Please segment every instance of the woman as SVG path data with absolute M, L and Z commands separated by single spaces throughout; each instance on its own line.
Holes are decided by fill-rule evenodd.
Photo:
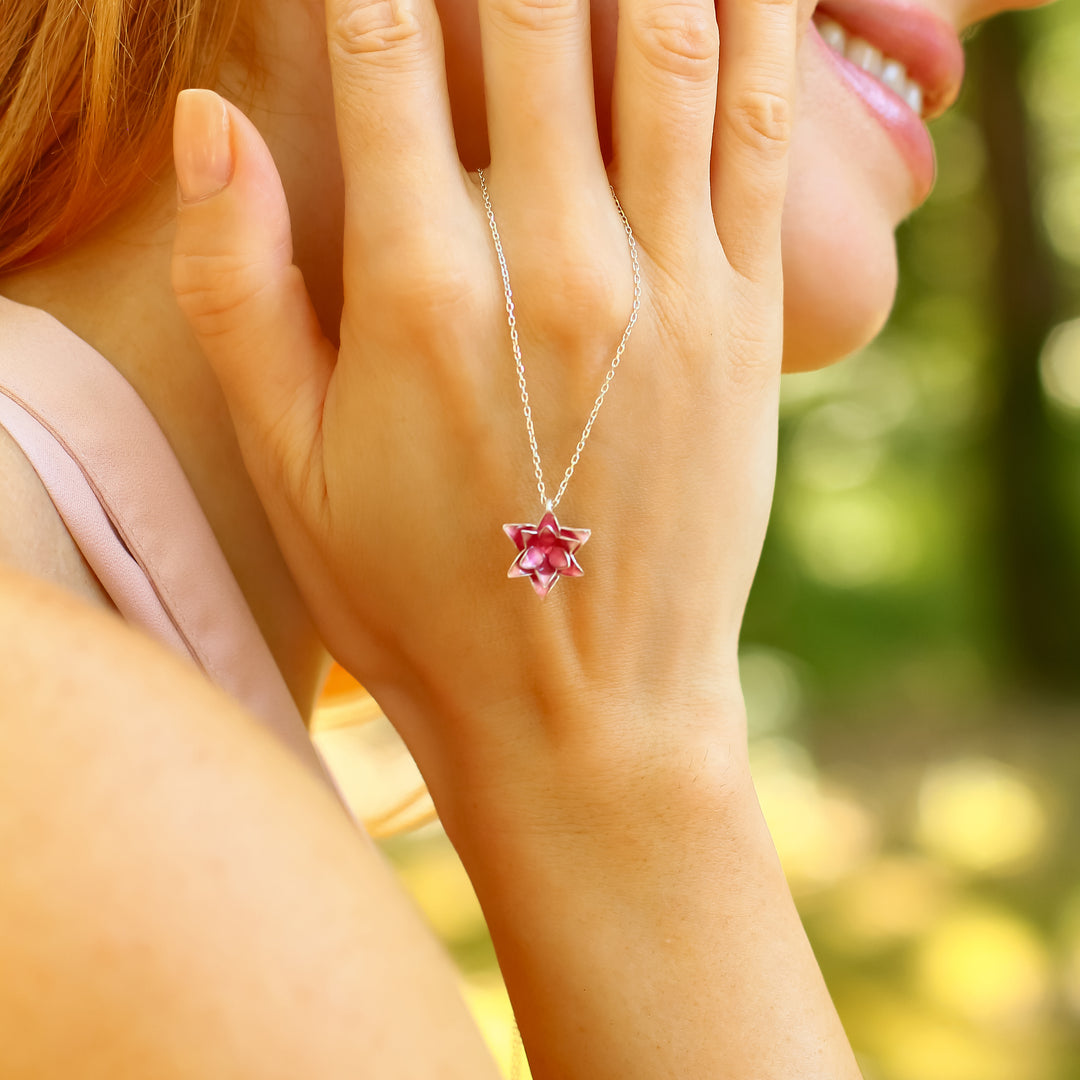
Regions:
M 435 11 L 421 0 L 328 1 L 297 0 L 245 10 L 216 84 L 245 110 L 206 92 L 181 95 L 175 129 L 179 209 L 167 184 L 147 184 L 158 115 L 139 115 L 137 96 L 97 98 L 91 73 L 84 128 L 134 126 L 149 147 L 141 171 L 90 170 L 42 224 L 50 171 L 78 148 L 63 139 L 5 192 L 5 251 L 2 316 L 26 340 L 86 358 L 62 327 L 110 361 L 164 430 L 300 715 L 308 715 L 331 652 L 370 686 L 409 745 L 481 898 L 536 1077 L 857 1077 L 857 1068 L 790 900 L 749 779 L 735 645 L 772 495 L 778 368 L 827 363 L 871 339 L 888 315 L 895 278 L 892 228 L 926 196 L 932 178 L 913 85 L 855 38 L 862 33 L 908 61 L 933 115 L 958 92 L 957 31 L 997 7 L 940 0 L 938 12 L 836 2 L 828 8 L 853 40 L 794 0 L 709 5 L 636 0 L 594 12 L 598 139 L 585 7 L 486 0 L 479 8 L 491 163 L 483 189 L 458 163 L 450 112 L 466 167 L 486 164 L 475 15 L 445 8 L 447 95 Z M 115 602 L 74 544 L 27 459 L 30 437 L 4 443 L 3 592 L 3 883 L 1 961 L 0 1070 L 5 1076 L 495 1076 L 454 987 L 453 972 L 326 788 L 295 765 L 305 756 L 274 702 L 247 712 L 107 611 Z M 564 521 L 592 529 L 577 579 L 541 600 L 505 570 L 540 577 L 500 529 L 536 513 L 507 320 L 509 283 L 551 493 L 623 336 L 626 359 L 569 486 Z M 165 76 L 95 19 L 97 52 L 147 66 L 150 103 L 192 50 L 211 54 L 227 32 L 191 9 L 188 21 L 148 36 L 171 42 Z M 29 4 L 2 39 L 11 80 L 25 77 L 40 14 Z M 841 45 L 879 74 L 870 82 L 832 55 Z M 5 90 L 8 116 L 34 97 L 23 83 Z M 67 52 L 75 71 L 92 31 Z M 507 272 L 495 261 L 496 219 Z

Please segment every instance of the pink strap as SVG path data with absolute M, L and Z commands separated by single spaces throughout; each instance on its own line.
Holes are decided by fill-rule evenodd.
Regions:
M 160 601 L 149 580 L 120 539 L 78 465 L 46 428 L 0 387 L 0 423 L 15 439 L 45 485 L 65 524 L 90 567 L 124 618 L 188 659 L 197 660 Z
M 0 297 L 0 420 L 29 458 L 78 546 L 122 615 L 176 652 L 189 656 L 213 681 L 250 709 L 310 768 L 325 779 L 348 806 L 315 749 L 298 710 L 184 472 L 156 420 L 130 384 L 101 355 L 47 313 Z

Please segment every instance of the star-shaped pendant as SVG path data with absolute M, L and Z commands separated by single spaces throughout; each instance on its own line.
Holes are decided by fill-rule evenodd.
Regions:
M 503 529 L 521 552 L 508 570 L 508 577 L 529 577 L 538 596 L 545 596 L 561 576 L 583 576 L 583 571 L 573 555 L 590 537 L 590 529 L 561 528 L 552 510 L 547 510 L 539 524 L 504 524 Z

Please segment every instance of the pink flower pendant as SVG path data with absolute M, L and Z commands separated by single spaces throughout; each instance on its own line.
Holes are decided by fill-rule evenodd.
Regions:
M 545 596 L 561 576 L 581 577 L 583 571 L 573 555 L 590 537 L 590 529 L 561 528 L 552 510 L 547 510 L 539 524 L 504 524 L 503 529 L 521 552 L 508 570 L 508 577 L 529 577 L 538 596 Z

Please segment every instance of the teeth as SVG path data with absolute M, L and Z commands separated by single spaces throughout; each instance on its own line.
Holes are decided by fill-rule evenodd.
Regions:
M 861 39 L 857 38 L 849 38 L 844 54 L 849 60 L 875 77 L 880 78 L 884 62 L 882 54 L 878 49 Z M 889 63 L 894 64 L 895 60 Z
M 870 43 L 849 33 L 843 26 L 827 16 L 815 13 L 813 19 L 822 38 L 830 48 L 876 78 L 903 99 L 918 116 L 922 115 L 924 93 L 922 87 L 908 76 L 905 65 L 897 60 L 883 55 L 881 51 Z
M 815 18 L 819 32 L 827 44 L 837 53 L 844 54 L 847 38 L 846 31 L 837 23 L 824 17 Z
M 921 116 L 923 108 L 923 94 L 921 86 L 914 82 L 909 82 L 908 88 L 904 96 L 905 100 L 909 106 L 917 115 Z
M 904 65 L 897 60 L 887 60 L 879 77 L 884 84 L 894 90 L 899 96 L 903 96 L 907 89 L 908 81 Z

